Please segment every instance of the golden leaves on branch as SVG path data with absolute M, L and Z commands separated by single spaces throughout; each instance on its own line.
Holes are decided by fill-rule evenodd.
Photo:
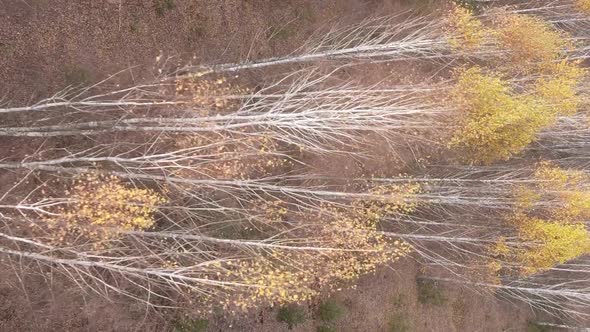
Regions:
M 472 11 L 461 6 L 455 5 L 448 15 L 448 24 L 449 44 L 455 49 L 463 51 L 474 51 L 483 46 L 490 33 L 484 26 L 482 22 L 474 16 Z
M 274 200 L 256 200 L 254 209 L 260 211 L 262 218 L 262 222 L 268 224 L 272 224 L 283 223 L 288 215 L 289 215 L 289 211 L 286 203 L 281 200 L 276 199 Z
M 519 238 L 525 243 L 530 243 L 527 248 L 519 249 L 515 249 L 514 253 L 522 268 L 521 274 L 527 275 L 546 270 L 580 256 L 590 252 L 590 236 L 584 224 L 578 223 L 572 223 L 566 220 L 549 220 L 539 219 L 528 216 L 518 216 L 512 221 L 518 224 L 519 230 Z
M 495 35 L 501 48 L 508 51 L 508 61 L 504 61 L 518 71 L 529 72 L 532 70 L 536 70 L 537 66 L 554 62 L 564 58 L 568 50 L 572 50 L 573 46 L 566 33 L 557 30 L 549 23 L 540 18 L 528 15 L 500 12 L 496 14 L 495 31 Z
M 558 30 L 549 23 L 541 18 L 531 15 L 511 13 L 501 9 L 493 10 L 488 13 L 489 18 L 485 23 L 468 9 L 458 6 L 454 6 L 447 16 L 447 32 L 449 36 L 449 43 L 453 49 L 463 51 L 478 51 L 487 48 L 494 49 L 505 55 L 497 65 L 515 72 L 526 73 L 533 71 L 538 71 L 538 67 L 564 59 L 569 51 L 575 49 L 575 44 L 567 33 Z
M 250 93 L 250 89 L 242 86 L 234 81 L 237 77 L 230 78 L 221 76 L 217 78 L 195 76 L 193 77 L 184 78 L 176 80 L 175 92 L 177 96 L 190 97 L 192 105 L 198 107 L 199 113 L 196 115 L 205 116 L 212 116 L 219 113 L 224 113 L 239 108 L 244 97 L 243 96 Z
M 189 154 L 189 158 L 185 158 L 186 166 L 175 173 L 175 175 L 188 178 L 250 179 L 256 177 L 262 177 L 274 174 L 278 170 L 292 167 L 293 163 L 283 150 L 287 149 L 273 139 L 262 134 L 247 134 L 243 137 L 236 138 L 222 133 L 216 133 L 212 135 L 181 135 L 176 137 L 175 144 L 178 148 L 185 150 L 193 149 L 196 151 Z
M 495 161 L 508 159 L 521 151 L 535 139 L 538 132 L 556 121 L 557 116 L 575 114 L 583 101 L 577 91 L 586 74 L 579 61 L 569 61 L 567 57 L 569 52 L 575 49 L 576 45 L 567 33 L 558 30 L 549 23 L 538 17 L 499 10 L 491 11 L 488 16 L 492 18 L 484 23 L 467 9 L 455 6 L 448 16 L 450 43 L 453 48 L 464 51 L 478 51 L 490 47 L 505 55 L 500 59 L 491 60 L 496 72 L 483 70 L 478 66 L 457 71 L 457 83 L 450 95 L 451 107 L 458 109 L 462 112 L 461 128 L 455 132 L 449 145 L 464 151 L 469 162 L 489 164 Z M 506 75 L 531 75 L 513 87 Z
M 590 235 L 583 221 L 590 217 L 590 178 L 583 172 L 572 170 L 566 170 L 546 162 L 541 162 L 533 174 L 534 183 L 517 186 L 514 192 L 515 198 L 518 202 L 516 211 L 508 219 L 509 223 L 517 230 L 517 242 L 522 244 L 518 246 L 508 246 L 504 240 L 500 239 L 491 250 L 493 254 L 517 267 L 516 272 L 524 276 L 543 271 L 590 252 Z
M 590 0 L 574 0 L 575 8 L 580 11 L 586 14 L 590 14 Z
M 578 92 L 578 87 L 585 78 L 587 70 L 581 67 L 580 61 L 572 61 L 560 60 L 562 61 L 541 64 L 539 70 L 542 76 L 535 82 L 534 91 L 551 110 L 554 114 L 563 115 L 571 115 L 577 112 L 582 102 L 582 98 Z
M 532 88 L 534 93 L 517 93 L 503 76 L 494 72 L 488 73 L 479 67 L 457 70 L 457 82 L 449 94 L 448 104 L 460 112 L 460 128 L 456 130 L 448 145 L 452 148 L 457 148 L 464 151 L 469 162 L 487 164 L 500 160 L 506 160 L 519 153 L 533 141 L 541 130 L 553 124 L 559 115 L 570 115 L 576 112 L 582 100 L 576 90 L 579 83 L 585 75 L 585 70 L 579 67 L 577 62 L 562 61 L 558 63 L 546 64 L 542 68 L 546 75 L 535 81 Z
M 316 271 L 309 260 L 310 255 L 298 254 L 283 250 L 273 250 L 265 254 L 251 258 L 240 259 L 226 265 L 225 275 L 220 276 L 225 280 L 231 280 L 246 285 L 240 289 L 234 289 L 221 304 L 228 308 L 234 308 L 244 311 L 260 304 L 274 304 L 297 303 L 309 300 L 319 294 L 316 285 Z
M 534 175 L 536 180 L 540 182 L 538 191 L 544 194 L 542 198 L 559 202 L 558 206 L 552 209 L 550 213 L 554 218 L 572 223 L 576 223 L 590 218 L 590 177 L 583 172 L 575 170 L 565 170 L 546 162 L 544 162 L 539 165 Z
M 408 254 L 411 247 L 403 241 L 386 238 L 378 229 L 381 219 L 392 214 L 411 213 L 415 208 L 412 197 L 422 189 L 416 184 L 404 184 L 402 185 L 384 185 L 373 188 L 367 198 L 355 200 L 348 208 L 337 204 L 324 204 L 321 216 L 316 214 L 308 215 L 306 219 L 292 220 L 298 229 L 291 245 L 310 248 L 305 250 L 291 250 L 280 248 L 265 250 L 255 257 L 238 259 L 224 264 L 224 272 L 218 277 L 223 280 L 234 282 L 245 286 L 233 289 L 221 303 L 227 308 L 246 310 L 261 304 L 282 304 L 303 302 L 309 300 L 323 291 L 349 286 L 361 276 L 375 271 L 377 267 L 394 261 Z M 263 208 L 276 224 L 284 221 L 290 212 L 282 203 L 270 202 Z M 303 218 L 299 213 L 295 213 L 293 218 Z
M 129 231 L 146 230 L 152 227 L 155 223 L 153 215 L 157 208 L 164 200 L 160 195 L 149 189 L 131 188 L 123 183 L 116 176 L 100 175 L 91 173 L 79 176 L 68 193 L 68 202 L 55 208 L 54 215 L 43 217 L 55 243 L 73 244 L 78 241 L 99 242 L 117 238 L 120 232 Z
M 458 81 L 450 95 L 450 104 L 461 112 L 462 121 L 459 128 L 454 134 L 449 144 L 450 147 L 464 150 L 469 162 L 486 164 L 499 160 L 504 160 L 521 151 L 534 140 L 539 130 L 552 123 L 556 117 L 542 103 L 530 96 L 522 96 L 514 93 L 507 82 L 496 74 L 486 74 L 479 66 L 458 72 Z

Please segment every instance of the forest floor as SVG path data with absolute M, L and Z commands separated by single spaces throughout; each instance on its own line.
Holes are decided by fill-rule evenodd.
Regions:
M 302 44 L 316 30 L 332 22 L 355 21 L 367 16 L 396 13 L 412 7 L 422 6 L 422 10 L 437 9 L 424 0 L 122 0 L 0 0 L 0 83 L 0 96 L 14 105 L 26 104 L 52 95 L 66 86 L 80 86 L 101 80 L 122 70 L 128 69 L 115 78 L 121 85 L 149 80 L 158 74 L 159 69 L 189 63 L 210 63 L 233 62 L 287 54 Z M 358 287 L 336 293 L 335 298 L 346 307 L 346 314 L 334 325 L 337 331 L 526 331 L 527 322 L 534 315 L 526 306 L 509 304 L 479 290 L 445 285 L 439 289 L 444 300 L 438 304 L 420 303 L 419 297 L 420 290 L 416 281 L 422 272 L 419 264 L 408 258 L 360 280 Z M 9 269 L 0 272 L 0 331 L 165 331 L 174 329 L 168 314 L 156 315 L 144 306 L 125 302 L 109 302 L 92 294 L 80 295 L 78 291 L 56 279 L 47 283 L 40 279 L 18 280 Z M 249 316 L 232 318 L 216 313 L 210 319 L 209 331 L 287 331 L 286 324 L 275 321 L 276 309 L 262 308 Z M 336 160 L 319 160 L 310 162 L 324 172 L 370 172 L 372 168 L 402 169 L 391 154 L 376 152 L 383 157 L 375 165 L 361 166 Z M 373 79 L 401 80 L 412 75 L 429 75 L 427 66 L 421 73 L 408 72 L 407 66 L 392 66 L 366 72 Z M 315 303 L 307 307 L 310 319 L 293 331 L 313 331 L 321 323 L 313 319 Z M 0 142 L 2 151 L 15 151 L 14 142 Z M 377 146 L 376 150 L 385 151 L 386 147 Z M 0 188 L 10 184 L 6 181 Z

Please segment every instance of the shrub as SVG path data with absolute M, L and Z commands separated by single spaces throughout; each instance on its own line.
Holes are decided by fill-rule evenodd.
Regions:
M 276 319 L 280 322 L 283 322 L 287 324 L 289 329 L 291 329 L 298 325 L 299 325 L 305 322 L 306 318 L 305 312 L 299 307 L 292 305 L 283 307 L 278 310 Z
M 389 322 L 388 328 L 388 332 L 407 332 L 411 331 L 411 326 L 410 322 L 406 316 L 401 313 L 395 313 L 391 318 Z
M 157 16 L 161 17 L 165 15 L 166 12 L 172 10 L 176 8 L 176 3 L 172 0 L 155 0 L 154 3 L 154 12 L 155 10 Z
M 206 332 L 208 328 L 209 324 L 209 321 L 205 319 L 192 319 L 194 320 L 186 319 L 188 320 L 183 320 L 177 323 L 175 327 L 174 332 Z
M 406 300 L 403 294 L 399 294 L 394 298 L 392 302 L 394 306 L 399 307 L 405 306 Z
M 67 66 L 64 70 L 64 78 L 67 85 L 76 87 L 84 85 L 90 82 L 91 78 L 90 79 L 90 74 L 87 70 L 79 66 L 73 65 L 71 66 Z
M 527 332 L 550 332 L 551 330 L 551 328 L 549 327 L 540 325 L 536 323 L 532 322 L 528 321 L 530 322 L 527 322 Z
M 336 332 L 336 329 L 333 327 L 325 325 L 321 325 L 317 327 L 316 331 L 319 332 Z
M 459 6 L 463 8 L 471 10 L 475 10 L 479 9 L 479 4 L 477 0 L 453 0 L 454 3 Z
M 446 300 L 444 296 L 443 292 L 436 281 L 425 279 L 417 279 L 418 293 L 418 299 L 420 303 L 425 304 L 440 305 L 444 304 Z
M 321 303 L 318 309 L 317 314 L 320 320 L 327 322 L 335 321 L 342 317 L 343 314 L 345 314 L 345 308 L 339 303 L 332 299 L 330 299 L 322 303 Z

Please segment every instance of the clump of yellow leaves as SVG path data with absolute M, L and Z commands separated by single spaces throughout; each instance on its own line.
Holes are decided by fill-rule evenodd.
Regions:
M 130 188 L 123 184 L 118 177 L 92 174 L 86 174 L 77 179 L 68 196 L 68 202 L 63 206 L 59 206 L 54 212 L 58 215 L 46 217 L 45 221 L 56 242 L 68 242 L 74 239 L 83 239 L 93 242 L 97 242 L 114 238 L 122 231 L 145 230 L 153 226 L 155 222 L 153 215 L 158 205 L 165 201 L 162 197 L 151 190 L 145 189 Z
M 543 161 L 538 167 L 533 176 L 535 181 L 531 184 L 518 186 L 515 191 L 515 198 L 519 203 L 515 212 L 508 220 L 518 230 L 518 240 L 523 246 L 507 246 L 502 239 L 491 249 L 494 254 L 512 262 L 519 266 L 518 273 L 522 275 L 527 275 L 543 271 L 590 252 L 590 235 L 583 221 L 590 217 L 590 178 L 582 172 L 571 170 L 565 170 Z
M 539 164 L 534 173 L 534 179 L 539 181 L 539 187 L 546 190 L 552 189 L 561 190 L 574 188 L 580 185 L 585 181 L 589 180 L 587 175 L 584 172 L 575 170 L 566 170 L 554 165 L 549 162 L 544 161 Z
M 487 45 L 506 52 L 508 59 L 502 58 L 501 67 L 512 72 L 527 73 L 533 71 L 538 71 L 538 67 L 546 65 L 564 59 L 566 55 L 575 45 L 567 33 L 555 29 L 552 25 L 541 18 L 529 15 L 510 13 L 503 10 L 490 11 L 492 20 L 484 23 L 479 19 L 468 9 L 458 6 L 454 6 L 447 18 L 448 23 L 449 43 L 455 50 L 468 51 L 478 50 Z
M 473 67 L 467 70 L 460 71 L 458 81 L 450 95 L 450 103 L 462 113 L 462 122 L 459 130 L 455 132 L 450 142 L 450 147 L 458 148 L 466 152 L 468 161 L 475 163 L 490 163 L 497 160 L 505 160 L 518 153 L 534 140 L 536 135 L 540 129 L 552 123 L 556 117 L 544 105 L 531 96 L 520 96 L 513 93 L 508 83 L 495 74 L 485 74 L 481 68 Z
M 589 14 L 590 14 L 590 0 L 575 0 L 575 5 L 576 9 L 584 13 Z
M 385 216 L 387 212 L 364 208 L 366 209 L 355 211 L 354 215 L 348 215 L 342 212 L 336 215 L 338 218 L 320 230 L 323 238 L 328 239 L 331 246 L 344 250 L 332 252 L 327 255 L 328 260 L 323 263 L 322 273 L 318 275 L 319 282 L 328 287 L 343 282 L 352 282 L 365 274 L 374 272 L 381 265 L 394 261 L 407 254 L 411 248 L 407 243 L 400 241 L 392 241 L 377 230 L 378 220 L 374 219 L 376 215 Z
M 551 221 L 525 216 L 520 216 L 512 221 L 518 224 L 520 240 L 525 243 L 531 243 L 530 247 L 526 249 L 516 249 L 515 255 L 519 262 L 523 268 L 521 274 L 526 275 L 549 269 L 558 264 L 562 264 L 570 260 L 590 252 L 590 235 L 584 224 L 578 223 L 573 223 L 561 220 L 551 220 Z
M 338 205 L 326 205 L 321 216 L 307 216 L 313 221 L 304 227 L 304 234 L 300 234 L 298 241 L 303 246 L 313 247 L 314 249 L 301 250 L 273 249 L 253 258 L 241 259 L 227 264 L 225 272 L 220 278 L 244 285 L 249 285 L 236 294 L 231 294 L 221 303 L 228 308 L 249 309 L 262 303 L 269 304 L 282 304 L 307 301 L 318 295 L 323 290 L 332 290 L 351 283 L 363 275 L 375 271 L 378 266 L 394 261 L 410 252 L 410 246 L 403 241 L 387 239 L 377 228 L 382 217 L 397 213 L 411 213 L 416 206 L 410 199 L 420 191 L 420 186 L 415 184 L 379 186 L 373 189 L 367 199 L 355 200 L 348 209 Z M 280 204 L 271 203 L 266 206 L 274 212 L 278 207 L 282 219 L 286 211 Z
M 177 174 L 187 178 L 205 178 L 246 179 L 270 175 L 280 169 L 289 167 L 293 165 L 292 161 L 281 151 L 283 147 L 275 140 L 263 133 L 246 135 L 238 140 L 231 136 L 238 136 L 234 133 L 227 135 L 217 132 L 212 135 L 180 135 L 175 138 L 175 145 L 180 148 L 188 150 L 199 148 L 194 154 L 195 160 L 187 158 L 186 162 L 188 167 L 179 170 Z M 202 162 L 207 159 L 207 163 Z
M 557 219 L 564 220 L 568 222 L 578 222 L 590 218 L 590 177 L 583 172 L 574 170 L 564 170 L 549 163 L 543 161 L 537 169 L 534 175 L 536 180 L 540 182 L 537 189 L 548 199 L 560 201 L 560 206 L 552 209 L 551 214 Z
M 528 15 L 506 13 L 502 12 L 497 17 L 495 25 L 494 33 L 501 48 L 509 52 L 509 60 L 506 62 L 515 69 L 526 72 L 536 68 L 537 65 L 549 63 L 561 59 L 572 46 L 566 35 L 558 31 L 547 22 L 540 18 Z
M 453 48 L 465 51 L 475 50 L 483 45 L 489 33 L 480 20 L 475 17 L 474 16 L 472 11 L 461 6 L 455 5 L 448 16 L 448 27 L 450 34 L 449 42 Z
M 239 291 L 233 292 L 221 303 L 227 308 L 245 311 L 260 304 L 276 304 L 297 303 L 309 300 L 318 294 L 318 289 L 314 286 L 316 282 L 316 271 L 314 266 L 307 261 L 308 257 L 303 254 L 299 256 L 285 250 L 273 250 L 264 255 L 249 259 L 240 259 L 236 261 L 227 263 L 224 278 L 238 282 L 246 287 Z
M 215 78 L 206 78 L 199 76 L 192 76 L 180 79 L 176 81 L 175 91 L 177 96 L 187 96 L 191 98 L 191 101 L 194 106 L 199 106 L 200 116 L 206 116 L 215 115 L 210 113 L 211 108 L 217 112 L 225 112 L 239 107 L 242 99 L 241 95 L 249 93 L 249 89 L 234 82 L 234 78 L 221 77 Z
M 503 10 L 492 12 L 493 21 L 487 27 L 468 10 L 460 7 L 455 7 L 448 18 L 451 32 L 451 46 L 461 50 L 479 49 L 486 44 L 494 44 L 508 55 L 509 59 L 502 59 L 502 64 L 497 68 L 506 75 L 534 74 L 539 76 L 530 83 L 526 82 L 518 87 L 518 92 L 514 92 L 508 81 L 498 74 L 485 72 L 479 67 L 459 71 L 457 83 L 450 95 L 451 106 L 462 113 L 461 127 L 454 134 L 448 146 L 462 150 L 469 162 L 489 164 L 495 161 L 508 159 L 513 155 L 518 153 L 535 140 L 537 132 L 554 123 L 557 116 L 574 114 L 580 107 L 582 99 L 578 92 L 578 86 L 587 74 L 578 61 L 568 61 L 567 54 L 575 45 L 566 33 L 558 31 L 549 23 L 535 16 L 509 13 Z
M 552 108 L 553 113 L 561 115 L 571 115 L 577 112 L 581 103 L 581 97 L 577 92 L 577 88 L 579 84 L 584 78 L 588 71 L 581 67 L 579 61 L 569 62 L 565 60 L 542 64 L 540 67 L 540 72 L 543 76 L 535 82 L 535 94 L 541 98 L 545 104 Z
M 255 210 L 259 211 L 262 218 L 262 223 L 282 223 L 289 214 L 288 208 L 285 202 L 281 200 L 260 200 L 255 202 Z
M 340 281 L 353 281 L 365 274 L 374 272 L 377 267 L 405 256 L 410 251 L 410 247 L 407 243 L 398 240 L 394 241 L 384 236 L 378 229 L 379 224 L 384 217 L 399 214 L 409 214 L 415 210 L 416 204 L 412 198 L 421 191 L 420 185 L 412 183 L 398 185 L 382 185 L 371 189 L 369 193 L 374 196 L 352 202 L 352 209 L 330 209 L 333 216 L 333 221 L 325 225 L 320 231 L 324 238 L 329 240 L 329 245 L 348 250 L 331 253 L 324 272 L 320 276 L 320 281 L 327 285 L 331 285 Z
M 404 183 L 406 184 L 384 185 L 377 186 L 369 190 L 370 194 L 375 195 L 375 199 L 364 200 L 354 203 L 359 209 L 361 204 L 365 209 L 362 213 L 363 215 L 373 222 L 378 222 L 381 217 L 385 215 L 402 214 L 409 214 L 415 211 L 417 204 L 413 198 L 422 191 L 422 185 L 415 183 Z
M 487 73 L 479 67 L 459 70 L 456 84 L 449 94 L 449 104 L 461 112 L 460 128 L 456 131 L 448 146 L 465 151 L 468 162 L 488 164 L 499 160 L 505 160 L 520 152 L 534 140 L 539 131 L 554 123 L 558 116 L 575 114 L 583 100 L 577 92 L 577 87 L 586 74 L 586 70 L 580 67 L 578 62 L 563 61 L 547 63 L 539 67 L 544 75 L 533 83 L 533 93 L 515 93 L 509 83 L 496 73 Z

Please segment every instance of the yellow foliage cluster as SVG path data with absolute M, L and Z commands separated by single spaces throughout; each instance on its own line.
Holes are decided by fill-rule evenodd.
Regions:
M 225 77 L 213 78 L 205 78 L 197 76 L 190 76 L 187 78 L 183 78 L 176 81 L 175 91 L 177 96 L 189 96 L 193 104 L 198 107 L 201 116 L 205 116 L 216 115 L 209 112 L 213 109 L 217 112 L 226 112 L 234 109 L 240 105 L 242 98 L 239 96 L 249 93 L 249 89 L 238 84 L 233 83 L 232 80 Z
M 421 189 L 414 184 L 378 186 L 372 193 L 378 198 L 354 201 L 350 208 L 329 205 L 325 206 L 323 216 L 309 216 L 314 222 L 305 226 L 303 238 L 312 239 L 309 243 L 303 241 L 302 245 L 326 248 L 325 250 L 299 251 L 276 249 L 251 259 L 243 259 L 227 264 L 225 272 L 221 278 L 252 286 L 237 294 L 233 294 L 222 302 L 228 308 L 248 309 L 261 303 L 280 304 L 307 301 L 319 294 L 322 290 L 328 290 L 353 282 L 362 275 L 373 272 L 378 266 L 394 261 L 410 252 L 410 246 L 405 242 L 386 238 L 377 228 L 381 217 L 396 213 L 410 213 L 415 207 L 414 203 L 407 201 Z M 287 211 L 281 204 L 269 203 L 267 207 L 273 217 L 283 218 Z
M 407 243 L 400 241 L 392 241 L 377 230 L 382 218 L 393 215 L 413 213 L 417 205 L 412 198 L 421 191 L 421 186 L 413 183 L 399 185 L 383 185 L 372 188 L 369 192 L 376 197 L 354 201 L 350 209 L 327 208 L 332 216 L 332 222 L 321 226 L 317 233 L 322 234 L 322 239 L 328 239 L 329 246 L 349 250 L 358 250 L 357 252 L 343 251 L 330 253 L 328 269 L 320 275 L 319 280 L 324 284 L 329 285 L 336 281 L 353 281 L 365 274 L 374 272 L 377 267 L 405 255 L 411 249 Z
M 74 185 L 68 193 L 68 203 L 55 209 L 55 215 L 45 217 L 46 224 L 54 237 L 53 241 L 61 243 L 81 239 L 93 242 L 98 242 L 116 237 L 121 231 L 140 230 L 146 230 L 153 226 L 155 222 L 153 215 L 158 205 L 165 201 L 162 197 L 151 190 L 147 189 L 128 188 L 117 177 L 92 174 L 86 174 L 77 179 Z
M 492 21 L 485 25 L 467 9 L 456 6 L 451 12 L 448 18 L 450 29 L 450 43 L 455 49 L 468 50 L 482 48 L 485 44 L 494 45 L 508 54 L 509 59 L 501 59 L 502 63 L 497 67 L 499 71 L 509 74 L 536 74 L 539 78 L 530 83 L 521 84 L 516 94 L 509 83 L 496 74 L 487 74 L 479 67 L 459 71 L 457 84 L 451 93 L 452 107 L 459 109 L 463 114 L 460 128 L 453 136 L 449 145 L 463 150 L 468 155 L 467 160 L 473 163 L 489 163 L 499 160 L 504 160 L 521 151 L 534 140 L 538 132 L 555 121 L 557 116 L 574 114 L 580 107 L 582 100 L 578 92 L 578 86 L 587 74 L 578 61 L 567 61 L 567 54 L 575 45 L 566 33 L 558 31 L 549 23 L 538 17 L 528 15 L 509 13 L 502 9 L 491 13 Z
M 506 239 L 502 237 L 502 238 L 498 239 L 496 243 L 495 242 L 491 249 L 491 253 L 496 256 L 501 256 L 510 254 L 512 249 L 506 244 Z
M 264 200 L 259 200 L 255 202 L 254 210 L 259 211 L 263 219 L 262 222 L 265 223 L 282 223 L 287 216 L 289 212 L 285 202 L 278 200 L 270 200 L 272 201 Z
M 330 245 L 342 249 L 359 251 L 345 251 L 333 252 L 326 256 L 330 260 L 323 263 L 323 271 L 318 277 L 321 284 L 329 287 L 333 284 L 341 282 L 352 282 L 365 274 L 374 272 L 379 266 L 396 260 L 409 252 L 409 245 L 400 241 L 392 241 L 377 231 L 377 225 L 368 222 L 360 216 L 353 216 L 341 215 L 339 219 L 331 223 L 320 231 L 324 238 L 329 239 Z
M 584 78 L 588 71 L 581 67 L 579 61 L 569 62 L 563 59 L 562 61 L 547 63 L 541 65 L 539 69 L 543 76 L 535 82 L 535 88 L 536 95 L 541 98 L 546 105 L 552 108 L 553 113 L 561 115 L 571 115 L 577 112 L 582 101 L 580 96 L 577 92 L 577 88 L 579 84 Z
M 577 221 L 590 219 L 590 190 L 583 191 L 575 191 L 563 193 L 561 197 L 564 203 L 562 207 L 554 211 L 554 217 L 573 222 Z
M 399 241 L 389 241 L 373 229 L 351 224 L 349 220 L 329 223 L 316 235 L 324 238 L 323 245 L 331 250 L 293 253 L 287 250 L 277 249 L 255 258 L 238 260 L 227 266 L 221 278 L 250 286 L 227 297 L 222 303 L 225 307 L 246 310 L 261 304 L 275 304 L 298 303 L 309 300 L 316 296 L 323 290 L 334 289 L 340 285 L 352 282 L 362 275 L 375 271 L 376 267 L 396 260 L 408 253 L 410 249 L 406 243 Z
M 590 234 L 584 224 L 576 223 L 571 223 L 559 220 L 551 221 L 525 216 L 519 216 L 512 221 L 517 223 L 519 227 L 519 236 L 522 242 L 531 243 L 527 249 L 517 249 L 515 253 L 517 259 L 523 267 L 522 274 L 527 275 L 548 269 L 558 264 L 561 264 L 580 256 L 586 253 L 590 253 Z
M 484 26 L 481 21 L 474 17 L 473 12 L 456 4 L 448 15 L 448 27 L 450 34 L 449 42 L 453 48 L 460 50 L 468 51 L 475 50 L 484 44 L 488 36 L 489 32 Z
M 577 91 L 577 86 L 586 74 L 586 70 L 580 67 L 578 62 L 569 62 L 565 61 L 546 64 L 540 67 L 546 75 L 543 76 L 534 83 L 533 93 L 515 93 L 509 83 L 498 74 L 485 72 L 482 68 L 476 66 L 465 70 L 459 70 L 457 82 L 449 95 L 449 104 L 461 112 L 460 128 L 456 131 L 448 146 L 465 151 L 469 162 L 486 164 L 499 160 L 505 160 L 518 153 L 535 140 L 537 132 L 554 123 L 558 115 L 571 115 L 577 111 L 582 100 Z
M 456 49 L 467 51 L 477 50 L 486 45 L 496 47 L 508 53 L 508 59 L 502 58 L 502 66 L 517 72 L 528 72 L 538 69 L 538 66 L 543 66 L 564 59 L 567 52 L 573 48 L 574 44 L 566 33 L 555 29 L 552 25 L 541 18 L 529 15 L 510 13 L 503 10 L 490 11 L 492 21 L 485 24 L 469 10 L 455 5 L 447 17 L 450 46 Z M 589 2 L 586 0 L 582 0 L 581 2 Z
M 485 74 L 481 68 L 473 67 L 461 72 L 457 83 L 450 95 L 450 103 L 462 113 L 462 121 L 458 130 L 454 134 L 449 144 L 450 147 L 458 148 L 466 152 L 468 161 L 475 163 L 490 163 L 497 160 L 505 160 L 518 153 L 534 140 L 539 130 L 553 122 L 555 118 L 554 114 L 547 109 L 544 104 L 532 97 L 515 95 L 506 82 L 496 75 Z
M 383 215 L 404 214 L 409 214 L 415 211 L 417 204 L 413 198 L 422 191 L 422 185 L 415 183 L 404 183 L 406 184 L 382 185 L 371 188 L 370 194 L 375 195 L 375 199 L 363 200 L 354 203 L 359 210 L 361 205 L 364 206 L 363 216 L 371 220 L 371 222 L 377 222 Z
M 590 0 L 575 0 L 575 5 L 576 9 L 584 13 L 589 14 L 590 14 Z
M 518 186 L 515 191 L 515 198 L 519 203 L 514 215 L 510 217 L 509 221 L 518 231 L 518 240 L 524 244 L 519 247 L 508 247 L 502 239 L 491 249 L 494 255 L 509 259 L 521 266 L 519 273 L 523 275 L 527 275 L 548 269 L 552 267 L 590 252 L 590 234 L 583 221 L 590 217 L 590 178 L 582 172 L 571 170 L 565 170 L 543 161 L 537 168 L 533 176 L 534 180 L 532 184 Z
M 194 160 L 186 159 L 187 168 L 179 169 L 177 175 L 184 177 L 196 178 L 209 177 L 228 179 L 248 179 L 258 176 L 265 176 L 271 174 L 278 169 L 292 166 L 292 162 L 287 156 L 280 153 L 281 148 L 278 142 L 264 135 L 249 135 L 237 141 L 223 134 L 217 133 L 209 137 L 198 135 L 182 135 L 175 138 L 175 145 L 182 149 L 191 149 L 197 147 L 209 146 L 211 148 L 201 149 L 195 153 Z M 206 158 L 210 159 L 208 163 L 201 162 Z M 195 164 L 195 160 L 202 164 Z
M 582 171 L 561 168 L 549 162 L 544 161 L 539 164 L 534 173 L 534 179 L 538 181 L 540 188 L 548 190 L 559 190 L 574 189 L 582 185 L 586 181 L 590 180 L 588 176 Z
M 509 51 L 509 59 L 508 64 L 521 71 L 529 71 L 536 68 L 537 65 L 549 63 L 562 59 L 564 55 L 572 46 L 564 33 L 558 31 L 547 22 L 540 18 L 528 15 L 503 13 L 496 18 L 494 33 L 500 45 L 500 47 Z
M 583 172 L 574 170 L 565 170 L 546 162 L 544 162 L 539 165 L 534 175 L 536 180 L 540 182 L 538 186 L 537 192 L 542 193 L 539 199 L 556 200 L 560 202 L 559 207 L 552 209 L 551 213 L 554 218 L 574 223 L 590 218 L 590 177 Z
M 232 280 L 248 286 L 246 288 L 231 294 L 227 298 L 222 300 L 221 304 L 228 308 L 234 308 L 245 311 L 261 303 L 275 305 L 274 304 L 297 303 L 307 301 L 318 294 L 315 277 L 317 272 L 314 265 L 314 261 L 309 262 L 307 257 L 303 255 L 299 256 L 283 250 L 273 250 L 265 255 L 249 259 L 240 259 L 226 263 L 225 275 L 220 276 L 228 280 Z

